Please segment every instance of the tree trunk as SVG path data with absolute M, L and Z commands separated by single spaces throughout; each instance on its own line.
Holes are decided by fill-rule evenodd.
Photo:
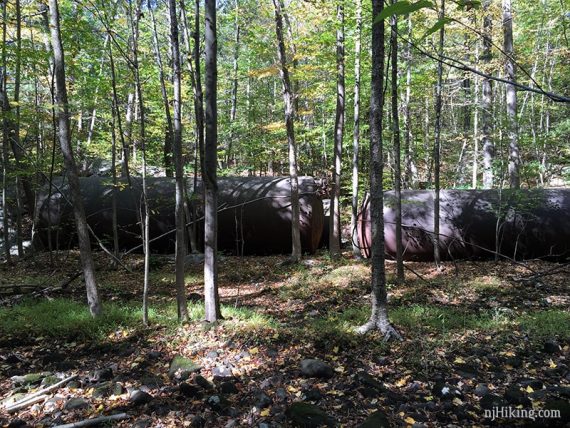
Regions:
M 235 0 L 235 32 L 233 66 L 232 86 L 231 93 L 230 125 L 230 133 L 226 156 L 226 165 L 230 166 L 232 162 L 232 148 L 235 131 L 234 129 L 237 110 L 238 79 L 238 75 L 240 34 L 239 13 L 239 0 Z
M 396 246 L 397 276 L 397 281 L 400 285 L 405 281 L 405 277 L 403 259 L 402 234 L 401 199 L 401 177 L 400 126 L 398 104 L 398 42 L 397 15 L 391 16 L 391 34 L 390 38 L 391 54 L 391 92 L 392 128 L 394 159 L 394 185 L 396 200 L 395 212 L 396 218 Z M 396 0 L 392 0 L 392 4 L 396 4 Z
M 493 165 L 495 154 L 495 147 L 492 141 L 492 122 L 493 118 L 492 111 L 492 91 L 491 80 L 483 77 L 482 82 L 481 106 L 482 126 L 482 139 L 483 161 L 483 188 L 488 189 L 492 188 L 494 180 Z M 492 44 L 491 40 L 492 28 L 492 22 L 491 15 L 489 11 L 491 0 L 485 0 L 483 8 L 485 12 L 484 20 L 483 49 L 482 59 L 488 67 L 491 62 L 492 57 L 491 50 Z
M 354 257 L 360 260 L 361 254 L 357 231 L 359 176 L 358 177 L 359 165 L 360 123 L 360 68 L 362 25 L 362 0 L 356 0 L 356 29 L 355 52 L 355 74 L 354 97 L 354 121 L 353 144 L 352 177 L 352 197 L 351 230 L 351 239 Z
M 417 188 L 418 182 L 418 171 L 414 160 L 413 151 L 411 147 L 411 143 L 413 139 L 411 117 L 411 88 L 412 84 L 411 79 L 412 75 L 411 71 L 412 65 L 412 48 L 411 44 L 412 36 L 412 24 L 411 15 L 408 15 L 408 34 L 407 32 L 408 41 L 406 44 L 405 56 L 406 62 L 406 89 L 403 108 L 405 121 L 405 138 L 404 142 L 405 164 L 405 186 L 408 188 L 413 189 Z
M 173 139 L 174 159 L 176 179 L 175 221 L 176 227 L 176 245 L 175 262 L 178 315 L 179 321 L 188 322 L 188 317 L 187 302 L 185 288 L 185 284 L 184 265 L 187 247 L 184 205 L 185 200 L 184 189 L 183 157 L 182 148 L 181 93 L 181 76 L 178 22 L 176 6 L 176 0 L 169 0 L 170 26 L 170 30 L 172 54 L 174 116 L 173 120 L 174 130 Z
M 159 78 L 163 103 L 167 125 L 167 129 L 165 133 L 163 156 L 163 161 L 167 178 L 173 176 L 172 158 L 173 154 L 174 135 L 173 121 L 170 108 L 164 73 L 164 69 L 161 55 L 155 16 L 150 0 L 148 2 L 148 10 L 150 11 L 153 33 L 153 44 L 155 56 L 155 60 L 158 68 Z
M 205 0 L 205 132 L 204 169 L 205 201 L 205 219 L 204 284 L 205 306 L 205 321 L 210 322 L 215 322 L 222 318 L 221 314 L 218 290 L 218 265 L 217 242 L 217 231 L 218 227 L 217 204 L 218 189 L 217 182 L 217 49 L 216 0 Z
M 438 268 L 441 260 L 440 253 L 440 172 L 441 120 L 442 102 L 443 80 L 443 63 L 438 60 L 437 69 L 436 100 L 435 104 L 434 147 L 434 181 L 435 187 L 434 210 L 434 260 Z M 443 58 L 444 40 L 445 28 L 442 26 L 439 32 L 439 57 Z M 444 19 L 445 15 L 445 0 L 442 0 L 439 16 L 440 21 Z
M 345 84 L 344 61 L 344 6 L 341 1 L 337 6 L 337 18 L 339 27 L 337 30 L 336 53 L 337 71 L 337 86 L 336 109 L 334 139 L 334 165 L 333 190 L 331 200 L 329 249 L 331 257 L 340 257 L 341 253 L 340 246 L 341 234 L 340 209 L 340 197 L 342 153 L 345 107 Z
M 297 171 L 297 151 L 295 139 L 294 124 L 294 96 L 291 91 L 291 86 L 284 42 L 283 31 L 283 22 L 281 8 L 281 0 L 273 0 L 275 12 L 276 34 L 278 45 L 278 54 L 280 65 L 280 72 L 283 89 L 283 95 L 285 107 L 285 118 L 288 142 L 289 170 L 291 185 L 292 232 L 292 253 L 291 257 L 294 262 L 300 261 L 301 256 L 301 244 L 299 226 L 299 216 L 300 218 L 299 205 L 298 176 Z
M 6 91 L 6 83 L 7 79 L 6 72 L 7 65 L 6 46 L 6 32 L 7 16 L 6 9 L 7 1 L 2 2 L 2 43 L 0 80 L 0 101 L 2 105 L 3 120 L 2 121 L 3 128 L 2 136 L 2 203 L 3 234 L 5 255 L 7 262 L 11 263 L 9 224 L 7 204 L 7 192 L 9 164 L 9 155 L 10 125 L 8 115 L 10 108 Z
M 143 324 L 148 326 L 148 304 L 149 282 L 150 250 L 150 212 L 148 200 L 147 183 L 146 135 L 144 102 L 140 75 L 138 55 L 139 25 L 139 21 L 141 14 L 142 0 L 137 0 L 135 4 L 136 8 L 133 13 L 131 2 L 128 7 L 129 22 L 131 27 L 132 39 L 131 50 L 132 48 L 132 60 L 135 82 L 135 101 L 134 103 L 136 119 L 136 107 L 139 111 L 140 139 L 140 146 L 142 154 L 142 200 L 144 211 L 141 215 L 141 227 L 144 258 L 143 301 Z
M 508 169 L 510 188 L 520 188 L 520 176 L 519 172 L 520 166 L 520 155 L 518 143 L 517 118 L 517 97 L 515 87 L 511 84 L 506 85 L 506 99 L 509 145 L 509 160 Z M 515 65 L 513 57 L 514 53 L 513 46 L 513 34 L 512 21 L 511 0 L 502 0 L 503 10 L 503 25 L 504 43 L 505 65 L 505 71 L 507 79 L 512 82 L 516 82 L 515 71 Z
M 71 144 L 69 113 L 65 75 L 65 63 L 59 23 L 59 14 L 57 0 L 49 0 L 50 22 L 51 40 L 54 62 L 56 85 L 56 104 L 58 108 L 59 140 L 68 176 L 76 223 L 80 253 L 87 293 L 87 299 L 91 315 L 95 317 L 101 313 L 101 304 L 98 296 L 94 265 L 91 250 L 90 239 L 80 189 L 76 165 Z
M 383 11 L 383 0 L 372 0 L 372 59 L 371 82 L 370 117 L 370 189 L 372 232 L 371 265 L 372 269 L 371 280 L 372 285 L 371 308 L 372 312 L 369 321 L 356 330 L 362 334 L 374 329 L 379 329 L 386 339 L 401 337 L 390 324 L 388 316 L 385 265 L 384 241 L 383 198 L 383 145 L 382 130 L 384 97 L 383 93 L 384 73 L 384 21 L 374 22 L 374 18 Z

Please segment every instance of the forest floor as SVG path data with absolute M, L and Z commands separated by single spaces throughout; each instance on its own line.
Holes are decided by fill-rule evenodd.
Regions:
M 174 266 L 171 259 L 153 256 L 150 286 L 151 302 L 150 327 L 142 327 L 140 305 L 142 290 L 142 256 L 130 256 L 124 261 L 133 271 L 114 270 L 105 254 L 97 254 L 98 279 L 105 308 L 102 317 L 94 322 L 88 315 L 81 278 L 61 287 L 79 267 L 77 252 L 61 253 L 51 267 L 46 254 L 0 269 L 0 400 L 0 426 L 53 426 L 121 412 L 129 419 L 112 423 L 122 427 L 220 427 L 253 426 L 262 428 L 296 426 L 380 427 L 385 426 L 565 426 L 570 420 L 570 316 L 569 267 L 537 260 L 522 264 L 468 261 L 444 264 L 440 271 L 431 263 L 409 263 L 404 285 L 394 285 L 394 263 L 388 262 L 389 315 L 404 341 L 384 343 L 379 333 L 359 336 L 353 330 L 370 316 L 369 263 L 353 260 L 349 254 L 335 262 L 323 254 L 306 257 L 300 265 L 283 265 L 284 257 L 223 257 L 219 268 L 222 309 L 225 320 L 217 325 L 203 324 L 202 264 L 189 263 L 186 279 L 191 322 L 181 326 L 176 321 Z M 72 374 L 78 377 L 45 395 L 40 402 L 10 414 L 4 406 Z M 493 420 L 484 411 L 503 407 L 510 411 L 558 409 L 560 418 L 517 418 L 504 414 Z

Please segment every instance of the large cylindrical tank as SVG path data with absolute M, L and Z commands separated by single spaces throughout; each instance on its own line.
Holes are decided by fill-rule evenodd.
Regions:
M 219 210 L 218 249 L 229 253 L 260 254 L 286 253 L 291 251 L 291 219 L 289 178 L 249 177 L 233 177 L 218 179 L 219 195 L 218 202 Z M 54 181 L 51 194 L 46 187 L 38 198 L 39 220 L 36 237 L 43 246 L 47 247 L 49 229 L 51 228 L 52 247 L 66 248 L 75 244 L 75 230 L 73 212 L 69 200 L 69 187 L 60 177 Z M 147 178 L 147 189 L 150 212 L 150 226 L 151 250 L 155 252 L 174 252 L 174 227 L 175 182 L 172 178 Z M 81 191 L 89 224 L 98 237 L 111 246 L 112 232 L 112 206 L 113 184 L 110 178 L 93 176 L 80 179 Z M 121 250 L 127 250 L 141 244 L 140 220 L 142 201 L 142 179 L 132 177 L 130 186 L 125 179 L 120 179 L 117 191 L 117 209 L 119 240 Z M 299 177 L 300 203 L 300 226 L 303 251 L 311 253 L 316 250 L 322 233 L 323 221 L 322 203 L 317 194 L 317 185 L 311 177 Z M 189 205 L 194 207 L 198 224 L 198 243 L 203 242 L 203 235 L 201 182 L 197 186 L 196 194 L 192 194 L 192 180 L 188 180 L 186 187 Z
M 473 257 L 484 258 L 494 257 L 496 251 L 508 257 L 522 259 L 545 257 L 561 259 L 570 257 L 570 189 L 492 190 L 441 190 L 440 195 L 440 253 L 444 259 Z M 434 202 L 434 192 L 404 190 L 402 194 L 402 238 L 405 260 L 433 260 Z M 395 222 L 395 192 L 389 191 L 384 194 L 384 226 L 386 253 L 391 256 L 396 255 Z M 371 229 L 369 199 L 363 201 L 358 230 L 363 255 L 370 258 Z

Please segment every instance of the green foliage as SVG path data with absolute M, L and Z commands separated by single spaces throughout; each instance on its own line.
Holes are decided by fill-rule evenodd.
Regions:
M 402 15 L 406 15 L 414 12 L 421 9 L 428 8 L 435 8 L 434 4 L 428 0 L 420 0 L 416 2 L 412 3 L 407 0 L 401 0 L 397 2 L 389 5 L 385 7 L 381 13 L 374 19 L 374 23 L 381 21 L 394 15 L 398 16 Z

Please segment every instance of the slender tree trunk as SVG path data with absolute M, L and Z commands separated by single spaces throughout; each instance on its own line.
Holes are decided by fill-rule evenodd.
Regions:
M 174 159 L 176 179 L 175 202 L 176 246 L 175 262 L 176 270 L 176 282 L 178 315 L 179 321 L 187 322 L 188 318 L 187 301 L 186 297 L 185 284 L 184 265 L 187 247 L 184 205 L 185 198 L 184 193 L 183 155 L 182 150 L 181 91 L 181 76 L 178 22 L 176 6 L 176 0 L 169 0 L 170 26 L 171 45 L 172 51 L 173 90 L 174 114 L 173 122 L 174 128 L 173 139 Z
M 113 252 L 115 259 L 113 263 L 115 270 L 118 266 L 117 261 L 119 257 L 119 249 L 118 226 L 117 212 L 118 186 L 118 180 L 116 168 L 116 119 L 118 114 L 118 110 L 115 105 L 114 100 L 112 103 L 112 125 L 111 134 L 112 140 L 111 169 L 113 182 L 112 205 L 112 217 L 113 239 Z
M 351 234 L 351 238 L 354 258 L 361 259 L 361 253 L 357 230 L 358 216 L 359 166 L 360 125 L 360 68 L 362 25 L 362 0 L 356 0 L 356 29 L 355 52 L 355 74 L 354 97 L 354 120 L 353 143 L 352 178 L 352 195 Z
M 195 0 L 195 16 L 194 39 L 194 66 L 195 86 L 196 90 L 194 99 L 195 103 L 196 124 L 197 134 L 197 142 L 200 156 L 200 163 L 202 174 L 205 175 L 204 154 L 205 139 L 204 110 L 203 93 L 201 80 L 200 53 L 200 0 Z M 203 177 L 204 182 L 207 180 Z
M 99 82 L 97 82 L 97 86 L 95 88 L 95 92 L 93 102 L 94 106 L 92 110 L 90 119 L 88 133 L 86 142 L 86 146 L 89 147 L 91 143 L 94 133 L 97 114 L 97 105 L 99 90 Z M 102 54 L 100 60 L 100 65 L 99 70 L 98 77 L 100 80 L 103 74 L 105 54 Z M 103 48 L 103 53 L 107 48 L 107 44 L 109 44 L 110 37 L 108 33 L 105 38 Z
M 65 68 L 64 53 L 60 33 L 58 5 L 57 0 L 49 0 L 51 38 L 54 61 L 56 86 L 56 101 L 59 126 L 59 138 L 64 161 L 68 176 L 76 223 L 80 253 L 87 293 L 87 298 L 91 315 L 95 317 L 101 313 L 101 305 L 98 295 L 88 227 L 85 214 L 73 151 L 71 144 L 69 113 L 65 75 Z
M 239 12 L 239 0 L 235 0 L 235 27 L 234 31 L 235 37 L 234 44 L 233 70 L 232 83 L 231 98 L 230 121 L 230 134 L 228 142 L 228 146 L 226 156 L 226 165 L 230 166 L 232 162 L 232 148 L 235 131 L 234 129 L 237 111 L 238 78 L 239 53 L 240 35 Z
M 495 147 L 492 140 L 492 91 L 491 80 L 487 78 L 482 78 L 481 110 L 482 120 L 482 139 L 483 161 L 483 188 L 488 189 L 492 188 L 494 180 L 493 165 L 495 154 Z M 482 59 L 488 68 L 492 58 L 491 50 L 492 44 L 491 38 L 492 28 L 492 21 L 489 9 L 491 0 L 485 0 L 483 8 L 485 12 L 484 20 L 483 51 Z
M 9 166 L 9 145 L 11 125 L 8 118 L 10 107 L 8 99 L 6 85 L 7 77 L 6 73 L 7 63 L 6 46 L 7 22 L 6 1 L 2 1 L 2 36 L 0 82 L 0 101 L 2 104 L 2 136 L 3 140 L 2 145 L 2 203 L 3 233 L 5 256 L 8 263 L 11 263 L 9 221 L 7 205 L 7 193 Z
M 147 190 L 147 172 L 145 112 L 141 80 L 140 76 L 138 52 L 139 30 L 139 21 L 141 16 L 142 0 L 136 0 L 134 12 L 132 9 L 133 4 L 129 2 L 128 9 L 129 21 L 131 29 L 132 41 L 131 45 L 133 70 L 134 71 L 135 87 L 134 105 L 135 109 L 135 118 L 137 117 L 136 108 L 138 107 L 139 114 L 138 116 L 140 128 L 140 145 L 142 156 L 142 202 L 144 211 L 141 215 L 141 224 L 143 245 L 144 261 L 143 299 L 143 324 L 148 326 L 148 305 L 149 283 L 150 249 L 150 240 L 149 236 L 150 228 L 150 210 L 148 205 Z
M 441 260 L 440 251 L 440 169 L 441 123 L 442 100 L 443 84 L 443 63 L 438 60 L 437 69 L 436 100 L 435 105 L 435 122 L 434 131 L 435 135 L 434 142 L 434 182 L 435 186 L 434 209 L 434 262 L 439 266 Z M 445 28 L 442 26 L 439 32 L 439 58 L 443 57 Z M 445 0 L 442 0 L 439 16 L 439 20 L 443 20 L 445 16 Z
M 340 210 L 340 197 L 342 153 L 345 107 L 345 84 L 344 61 L 344 6 L 341 1 L 337 6 L 337 18 L 339 27 L 337 30 L 336 55 L 337 67 L 337 87 L 336 110 L 334 138 L 334 165 L 333 188 L 331 203 L 329 249 L 331 257 L 340 257 L 341 253 L 340 246 L 341 233 Z
M 396 204 L 395 208 L 396 226 L 395 224 L 396 249 L 397 271 L 397 283 L 402 284 L 405 280 L 404 266 L 403 259 L 402 232 L 402 218 L 401 211 L 402 207 L 401 192 L 401 183 L 402 179 L 401 170 L 401 161 L 400 126 L 398 104 L 398 63 L 397 16 L 393 15 L 391 19 L 391 35 L 390 39 L 391 53 L 391 93 L 392 125 L 394 160 L 394 184 Z M 396 0 L 392 0 L 392 4 L 396 4 Z
M 473 107 L 474 105 L 473 123 L 473 143 L 474 147 L 473 151 L 472 168 L 472 188 L 475 189 L 477 188 L 478 180 L 478 173 L 479 151 L 479 79 L 475 76 L 474 87 L 474 100 Z M 477 65 L 479 61 L 479 45 L 478 41 L 476 45 L 475 56 L 475 61 Z
M 289 170 L 291 190 L 292 226 L 292 254 L 291 259 L 295 262 L 299 261 L 301 257 L 301 245 L 299 225 L 300 212 L 299 201 L 297 167 L 297 151 L 295 139 L 294 124 L 294 96 L 291 91 L 291 86 L 288 68 L 286 58 L 286 54 L 283 35 L 283 21 L 280 0 L 273 0 L 275 14 L 276 34 L 278 45 L 278 54 L 280 66 L 280 72 L 283 88 L 283 95 L 285 107 L 285 118 L 288 142 L 289 164 Z
M 170 108 L 164 73 L 164 69 L 161 55 L 155 16 L 150 0 L 148 2 L 148 9 L 150 13 L 152 23 L 153 35 L 153 44 L 156 62 L 158 70 L 164 109 L 167 125 L 164 141 L 163 161 L 167 177 L 173 177 L 173 158 L 173 142 L 174 136 L 173 121 Z
M 205 132 L 204 169 L 205 204 L 205 242 L 204 281 L 205 309 L 205 321 L 210 322 L 216 322 L 222 318 L 221 314 L 218 290 L 218 267 L 217 238 L 218 226 L 217 203 L 218 190 L 217 181 L 217 146 L 218 142 L 217 127 L 217 38 L 216 15 L 216 0 L 205 0 Z
M 122 125 L 122 121 L 119 106 L 118 96 L 116 82 L 116 74 L 112 49 L 112 45 L 110 42 L 109 47 L 109 55 L 111 78 L 112 90 L 113 104 L 116 114 L 116 122 L 118 127 L 122 151 L 122 159 L 121 172 L 122 176 L 127 177 L 129 185 L 131 184 L 129 168 L 129 148 L 125 139 Z
M 412 48 L 411 44 L 412 36 L 412 24 L 411 15 L 408 15 L 408 34 L 407 32 L 408 41 L 406 44 L 405 54 L 406 64 L 406 89 L 403 108 L 405 123 L 405 138 L 404 142 L 405 164 L 405 184 L 407 188 L 413 189 L 417 188 L 418 182 L 418 173 L 413 154 L 411 143 L 413 139 L 411 117 L 411 79 L 412 75 L 411 71 L 412 65 Z
M 374 19 L 383 11 L 383 0 L 372 0 L 372 63 L 371 86 L 370 115 L 370 180 L 371 226 L 372 239 L 371 248 L 371 264 L 372 268 L 371 281 L 372 285 L 371 308 L 372 312 L 369 321 L 356 331 L 362 334 L 374 329 L 379 329 L 386 339 L 401 337 L 391 325 L 388 317 L 385 266 L 385 257 L 383 207 L 383 144 L 382 131 L 384 96 L 383 90 L 385 53 L 384 46 L 384 20 L 374 23 Z
M 517 116 L 517 99 L 516 90 L 514 86 L 510 84 L 506 86 L 506 99 L 508 127 L 509 145 L 509 161 L 508 168 L 510 188 L 520 188 L 520 176 L 519 172 L 520 166 L 520 155 L 518 143 Z M 505 71 L 507 79 L 512 82 L 516 82 L 515 71 L 515 64 L 513 58 L 514 53 L 513 46 L 513 34 L 512 21 L 511 0 L 502 0 L 503 10 L 503 24 L 505 63 Z

